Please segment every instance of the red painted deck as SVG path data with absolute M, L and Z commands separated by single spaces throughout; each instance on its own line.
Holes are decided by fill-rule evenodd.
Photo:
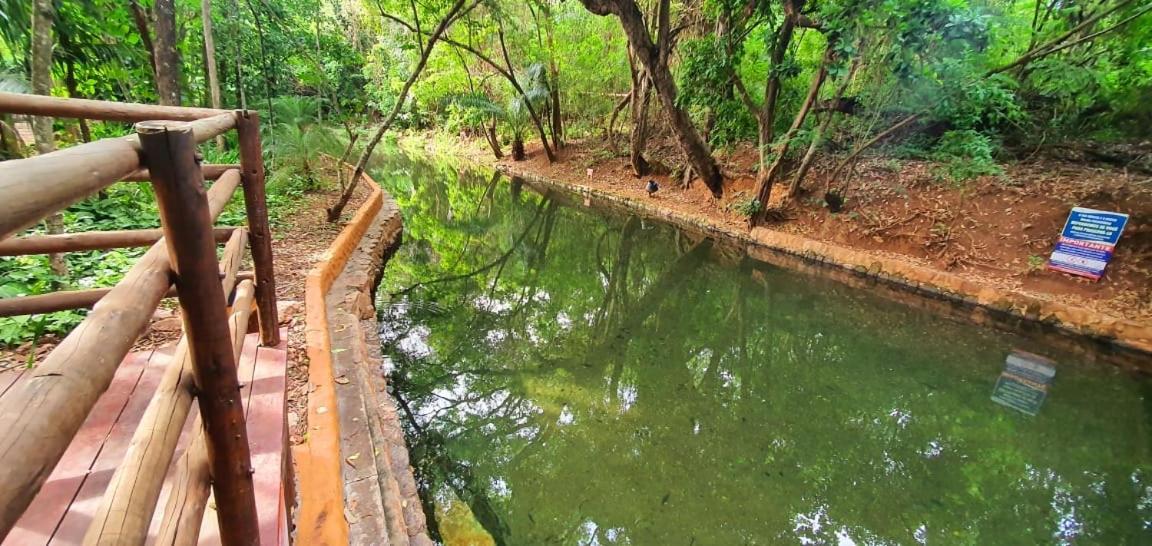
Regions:
M 132 353 L 125 358 L 108 389 L 98 402 L 36 498 L 3 543 L 8 546 L 80 544 L 115 469 L 125 454 L 132 436 L 171 357 L 173 346 L 151 351 Z M 288 537 L 283 482 L 286 439 L 285 395 L 287 354 L 286 341 L 275 347 L 259 347 L 259 334 L 248 334 L 238 365 L 247 416 L 262 544 L 288 544 Z M 172 470 L 185 448 L 196 412 L 194 405 L 160 498 L 150 534 L 154 540 L 171 486 Z M 200 536 L 200 544 L 219 544 L 215 503 L 210 498 Z M 20 368 L 0 371 L 0 397 L 19 385 L 23 377 L 31 371 Z M 282 331 L 281 339 L 287 340 L 286 332 Z

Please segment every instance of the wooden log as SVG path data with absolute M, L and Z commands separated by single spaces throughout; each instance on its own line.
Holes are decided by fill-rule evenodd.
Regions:
M 256 299 L 263 346 L 274 346 L 279 344 L 279 328 L 276 304 L 275 278 L 265 191 L 265 175 L 259 129 L 259 114 L 254 111 L 236 111 L 235 119 L 239 144 L 245 202 L 252 258 L 256 275 Z
M 47 235 L 33 235 L 0 241 L 0 256 L 9 256 L 71 252 L 106 249 L 149 246 L 162 238 L 164 232 L 160 229 L 140 229 L 142 230 L 100 231 Z M 225 242 L 232 234 L 236 227 L 214 227 L 214 237 L 217 242 Z
M 176 279 L 186 332 L 192 349 L 194 373 L 199 392 L 198 404 L 206 435 L 222 543 L 226 545 L 259 544 L 259 531 L 245 418 L 239 395 L 236 360 L 233 354 L 228 331 L 228 317 L 223 303 L 224 295 L 217 277 L 218 266 L 211 234 L 211 221 L 202 183 L 202 176 L 195 155 L 196 142 L 190 124 L 177 122 L 141 122 L 136 126 L 150 171 Z
M 234 230 L 225 247 L 220 264 L 223 292 L 225 296 L 225 305 L 229 302 L 228 296 L 230 296 L 236 283 L 240 267 L 243 263 L 247 240 L 247 231 L 244 227 Z
M 148 104 L 126 103 L 81 99 L 70 99 L 23 94 L 0 93 L 0 113 L 112 121 L 133 122 L 157 120 L 192 121 L 225 113 L 227 111 L 207 108 L 161 106 Z
M 135 432 L 122 464 L 116 470 L 97 511 L 85 535 L 84 545 L 144 544 L 148 532 L 167 471 L 172 460 L 183 428 L 191 409 L 194 388 L 193 363 L 186 336 L 182 336 L 169 365 Z M 180 465 L 184 466 L 183 480 L 178 466 L 176 488 L 169 502 L 180 500 L 175 506 L 185 506 L 185 502 L 194 502 L 200 494 L 188 494 L 203 489 L 203 498 L 207 497 L 208 481 L 199 477 L 208 475 L 206 453 L 192 453 L 198 443 L 204 451 L 201 421 L 197 417 L 195 438 Z M 254 289 L 251 281 L 244 281 L 236 288 L 237 296 L 229 324 L 235 358 L 239 358 L 253 301 Z M 225 293 L 232 292 L 234 274 L 221 281 Z M 199 529 L 203 505 L 201 501 L 199 516 L 195 518 L 195 529 Z M 189 464 L 202 462 L 204 469 Z M 193 507 L 181 512 L 189 516 Z
M 72 309 L 91 308 L 112 290 L 111 288 L 92 289 L 60 292 L 38 295 L 0 299 L 0 317 L 39 314 Z M 225 259 L 222 263 L 221 276 L 224 280 L 225 294 L 229 294 L 237 280 L 245 249 L 247 229 L 242 228 L 215 228 L 214 235 L 215 240 L 222 240 L 221 234 L 230 236 L 224 251 Z M 165 293 L 165 298 L 176 297 L 178 292 L 174 288 Z
M 0 317 L 45 314 L 59 311 L 79 309 L 89 309 L 95 306 L 100 300 L 108 295 L 115 288 L 96 288 L 90 289 L 57 292 L 45 294 L 0 299 Z M 169 298 L 178 296 L 174 286 L 164 293 L 163 298 Z
M 5 198 L 0 204 L 0 240 L 7 238 L 54 212 L 62 209 L 108 186 L 140 167 L 140 145 L 136 136 L 101 140 L 29 158 L 0 162 L 0 194 Z M 236 118 L 231 112 L 213 117 L 199 120 L 191 124 L 197 142 L 203 142 L 234 127 Z
M 198 416 L 192 429 L 196 434 L 178 462 L 173 480 L 174 486 L 164 509 L 161 526 L 156 544 L 164 546 L 197 546 L 205 507 L 209 495 L 210 481 L 210 470 L 202 423 Z M 245 332 L 244 327 L 248 322 L 253 302 L 254 287 L 251 281 L 245 281 L 238 286 L 236 302 L 229 326 L 233 336 L 233 353 L 238 360 L 243 347 Z
M 241 167 L 237 164 L 205 164 L 201 165 L 204 180 L 217 180 L 226 170 L 237 169 Z M 140 168 L 130 173 L 121 179 L 121 181 L 130 182 L 146 182 L 151 180 L 151 176 L 147 169 Z
M 0 474 L 0 543 L 41 488 L 100 396 L 108 387 L 118 366 L 148 323 L 157 305 L 172 282 L 165 241 L 158 241 L 92 311 L 21 384 L 13 387 L 0 400 L 0 466 L 3 470 Z M 217 218 L 240 182 L 238 171 L 230 171 L 209 190 L 208 198 L 210 218 Z

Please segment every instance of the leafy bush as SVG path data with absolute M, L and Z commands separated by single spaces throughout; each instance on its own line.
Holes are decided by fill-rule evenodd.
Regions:
M 973 130 L 947 131 L 936 145 L 932 158 L 943 163 L 939 168 L 937 175 L 957 183 L 966 181 L 985 175 L 1001 175 L 1003 171 L 993 158 L 998 147 L 988 136 Z
M 762 204 L 756 198 L 747 198 L 749 199 L 735 200 L 727 207 L 732 211 L 746 218 L 750 218 L 762 210 Z

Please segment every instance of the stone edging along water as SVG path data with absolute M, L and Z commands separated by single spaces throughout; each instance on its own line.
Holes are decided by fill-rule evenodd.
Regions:
M 374 296 L 388 258 L 401 241 L 403 228 L 399 207 L 366 173 L 361 180 L 372 192 L 308 274 L 305 293 L 306 349 L 309 359 L 309 386 L 306 442 L 293 448 L 299 501 L 295 516 L 296 541 L 302 544 L 376 543 L 385 537 L 391 545 L 431 544 L 394 401 L 388 395 L 382 371 Z
M 517 177 L 531 184 L 580 196 L 665 221 L 677 226 L 701 232 L 744 245 L 749 255 L 758 260 L 825 276 L 853 285 L 884 286 L 913 297 L 895 297 L 906 303 L 965 317 L 976 322 L 1017 328 L 1053 331 L 1082 340 L 1087 339 L 1128 353 L 1122 364 L 1152 371 L 1152 325 L 1109 315 L 967 279 L 954 274 L 888 257 L 764 228 L 755 228 L 750 232 L 732 229 L 708 219 L 668 209 L 652 203 L 620 196 L 600 189 L 557 181 L 501 164 L 496 167 L 509 176 Z

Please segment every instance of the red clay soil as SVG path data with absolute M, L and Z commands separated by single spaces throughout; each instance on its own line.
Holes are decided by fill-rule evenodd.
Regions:
M 832 165 L 818 162 L 808 180 L 821 181 L 785 208 L 783 216 L 766 227 L 946 271 L 986 283 L 1136 321 L 1152 321 L 1152 178 L 1132 176 L 1121 170 L 1045 160 L 1007 165 L 1003 177 L 986 176 L 960 185 L 938 179 L 930 162 L 867 158 L 858 163 L 853 178 L 841 189 L 846 201 L 843 211 L 834 215 L 823 204 L 825 173 Z M 1132 215 L 1105 278 L 1096 282 L 1046 270 L 1044 265 L 1073 205 L 1122 212 Z M 551 166 L 537 148 L 531 150 L 527 161 L 500 160 L 509 169 L 563 182 L 583 185 L 632 199 L 646 199 L 643 180 L 633 176 L 627 157 L 612 156 L 600 142 L 571 142 Z M 724 199 L 714 200 L 701 182 L 682 189 L 666 175 L 653 175 L 662 188 L 652 199 L 669 209 L 700 216 L 732 228 L 747 229 L 745 219 L 729 207 L 753 197 L 756 158 L 754 149 L 746 147 L 729 154 L 717 154 L 727 179 Z M 476 142 L 467 152 L 474 160 L 495 161 Z M 666 143 L 654 147 L 657 159 L 679 155 Z

